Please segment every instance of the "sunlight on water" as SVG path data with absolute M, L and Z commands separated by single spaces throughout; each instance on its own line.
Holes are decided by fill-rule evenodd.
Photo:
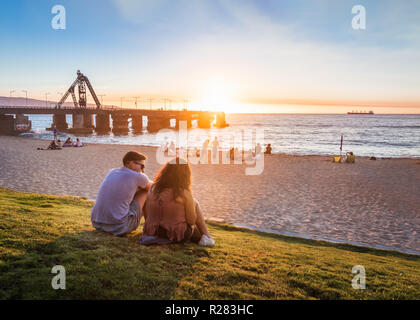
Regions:
M 235 114 L 226 114 L 226 120 L 231 126 L 223 129 L 214 128 L 210 129 L 193 128 L 189 130 L 188 139 L 189 147 L 200 147 L 205 139 L 217 136 L 223 149 L 229 148 L 232 134 L 240 134 L 242 129 L 254 132 L 258 129 L 264 129 L 264 144 L 271 143 L 274 153 L 299 154 L 317 154 L 330 155 L 339 153 L 340 139 L 342 133 L 344 138 L 343 152 L 352 151 L 357 155 L 362 156 L 391 157 L 420 157 L 420 115 L 375 115 L 371 116 L 343 115 L 317 115 L 301 114 L 297 115 L 275 114 L 249 114 L 245 115 Z M 162 140 L 158 142 L 156 133 L 149 134 L 145 129 L 142 134 L 114 135 L 115 134 L 80 136 L 82 141 L 93 143 L 139 145 L 157 146 L 163 144 Z M 51 126 L 52 115 L 30 115 L 34 134 L 26 135 L 42 139 L 52 139 L 52 133 L 44 129 Z M 243 149 L 253 148 L 255 144 L 250 136 L 244 134 Z M 68 136 L 75 138 L 73 134 L 59 133 L 62 139 Z M 67 123 L 71 126 L 71 116 L 67 115 Z M 241 149 L 242 145 L 234 145 Z M 173 130 L 175 136 L 177 131 Z

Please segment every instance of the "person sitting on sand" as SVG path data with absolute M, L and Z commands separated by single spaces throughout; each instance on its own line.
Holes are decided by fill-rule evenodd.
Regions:
M 56 140 L 52 140 L 47 149 L 50 150 L 59 150 L 61 149 L 57 144 L 55 141 Z
M 75 142 L 74 147 L 83 147 L 83 144 L 79 139 L 78 137 L 76 140 L 76 144 Z
M 353 153 L 354 152 L 348 152 L 346 156 L 345 162 L 348 163 L 355 163 L 355 157 Z
M 162 238 L 166 238 L 173 242 L 193 242 L 205 246 L 214 246 L 215 243 L 207 229 L 202 211 L 197 201 L 193 199 L 191 188 L 191 169 L 189 163 L 181 158 L 177 157 L 164 165 L 155 177 L 155 180 L 148 193 L 145 209 L 145 222 L 143 232 L 143 236 L 156 236 Z
M 72 147 L 73 145 L 73 143 L 70 137 L 68 137 L 62 146 L 63 147 Z
M 271 144 L 268 144 L 266 147 L 266 149 L 264 153 L 265 154 L 271 154 L 272 149 Z
M 166 140 L 165 143 L 163 147 L 162 148 L 164 152 L 165 155 L 169 154 L 168 153 L 168 143 Z
M 175 145 L 173 141 L 171 141 L 168 148 L 168 156 L 175 156 L 176 154 L 176 149 Z
M 134 231 L 139 225 L 148 191 L 152 183 L 144 173 L 146 157 L 142 154 L 135 151 L 129 151 L 123 158 L 123 167 L 111 170 L 107 175 L 101 185 L 97 196 L 95 204 L 91 212 L 91 217 L 92 225 L 98 230 L 102 230 L 111 233 L 116 236 L 120 236 Z

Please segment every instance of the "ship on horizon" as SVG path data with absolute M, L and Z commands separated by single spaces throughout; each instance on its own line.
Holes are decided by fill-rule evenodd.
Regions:
M 347 112 L 347 114 L 355 114 L 360 115 L 358 114 L 365 115 L 374 115 L 374 112 L 372 111 L 367 112 L 365 111 L 350 111 L 352 112 Z

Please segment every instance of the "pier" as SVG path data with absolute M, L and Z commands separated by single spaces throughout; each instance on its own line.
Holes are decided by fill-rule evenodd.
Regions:
M 79 134 L 87 134 L 95 132 L 103 134 L 110 132 L 121 134 L 128 133 L 130 129 L 129 127 L 130 121 L 133 132 L 140 132 L 145 129 L 150 132 L 156 132 L 162 129 L 171 128 L 171 119 L 176 121 L 175 128 L 179 128 L 179 121 L 186 121 L 188 129 L 192 127 L 192 121 L 196 120 L 198 128 L 211 128 L 213 122 L 216 127 L 221 128 L 228 126 L 226 121 L 224 112 L 200 111 L 186 110 L 173 110 L 129 108 L 103 106 L 99 101 L 93 88 L 88 78 L 78 70 L 76 79 L 58 103 L 54 107 L 18 106 L 6 106 L 0 107 L 0 134 L 16 134 L 27 131 L 31 129 L 31 123 L 27 115 L 34 114 L 52 114 L 52 119 L 51 126 L 46 130 L 51 130 L 55 126 L 58 131 Z M 86 89 L 90 89 L 89 90 L 97 107 L 87 107 L 87 100 Z M 65 101 L 70 95 L 73 100 L 73 107 L 63 106 Z M 72 127 L 69 127 L 66 119 L 66 115 L 72 115 Z M 147 127 L 143 129 L 143 117 L 147 117 Z M 76 95 L 76 88 L 78 91 L 78 101 Z
M 143 117 L 147 117 L 147 125 L 146 129 L 150 132 L 155 132 L 165 128 L 170 128 L 171 119 L 176 119 L 176 129 L 179 125 L 179 121 L 187 121 L 187 128 L 191 128 L 193 120 L 197 120 L 197 124 L 199 128 L 210 128 L 215 120 L 216 127 L 222 128 L 227 126 L 224 112 L 199 111 L 181 110 L 156 110 L 104 107 L 99 109 L 95 108 L 76 109 L 69 107 L 64 108 L 20 107 L 19 106 L 9 107 L 0 107 L 0 134 L 11 134 L 20 132 L 19 126 L 26 125 L 30 126 L 30 122 L 27 115 L 34 114 L 52 114 L 52 119 L 51 128 L 55 125 L 58 131 L 62 132 L 87 134 L 95 131 L 99 133 L 107 133 L 111 131 L 115 133 L 129 133 L 129 120 L 131 120 L 131 127 L 133 131 L 138 132 L 143 130 Z M 73 127 L 69 127 L 66 118 L 68 114 L 72 115 Z

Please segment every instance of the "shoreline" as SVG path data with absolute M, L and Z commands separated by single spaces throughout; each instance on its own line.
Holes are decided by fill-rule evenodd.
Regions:
M 346 244 L 359 247 L 366 248 L 381 250 L 386 251 L 394 251 L 406 254 L 420 256 L 420 251 L 407 249 L 403 249 L 395 247 L 390 247 L 382 245 L 378 245 L 365 243 L 352 241 L 347 241 L 338 239 L 324 238 L 322 237 L 309 235 L 290 232 L 282 232 L 275 230 L 263 228 L 256 228 L 256 227 L 239 224 L 230 224 L 233 226 L 270 234 L 282 235 L 285 236 L 306 239 L 310 240 L 323 241 L 338 244 Z M 212 220 L 208 221 L 221 222 L 226 223 L 222 221 Z
M 264 156 L 281 156 L 288 157 L 286 156 L 297 157 L 312 157 L 310 156 L 317 157 L 333 157 L 333 155 L 338 155 L 338 153 L 324 154 L 307 154 L 285 153 L 278 153 L 274 152 L 269 155 Z M 95 145 L 118 146 L 125 146 L 138 147 L 153 148 L 157 149 L 160 147 L 155 145 L 135 144 L 106 143 L 92 142 L 88 142 L 87 145 Z M 404 157 L 394 156 L 390 156 L 384 157 L 375 156 L 376 160 L 420 160 L 420 155 L 411 157 Z M 29 135 L 25 136 L 25 134 L 20 134 L 16 136 L 5 135 L 9 137 L 14 137 L 33 140 L 36 141 L 50 141 L 53 139 L 45 139 L 32 137 Z M 356 155 L 356 159 L 368 159 L 372 156 L 360 156 Z M 80 139 L 83 140 L 83 136 L 79 135 Z M 227 151 L 227 149 L 223 149 L 223 151 Z M 192 147 L 187 150 L 193 149 Z M 345 152 L 341 155 L 344 156 Z
M 365 157 L 357 157 L 355 164 L 333 164 L 330 156 L 273 154 L 264 158 L 264 172 L 257 176 L 245 176 L 244 171 L 247 165 L 207 164 L 191 165 L 193 173 L 193 193 L 205 210 L 207 219 L 267 232 L 333 242 L 338 242 L 414 254 L 419 254 L 420 242 L 420 205 L 416 199 L 419 192 L 420 160 L 411 158 L 394 158 L 372 161 Z M 20 137 L 0 136 L 0 186 L 18 191 L 60 195 L 73 195 L 94 201 L 101 182 L 110 168 L 119 167 L 122 155 L 132 149 L 145 153 L 148 159 L 145 173 L 152 179 L 161 166 L 156 162 L 154 154 L 157 147 L 147 146 L 89 143 L 85 148 L 65 148 L 59 151 L 37 151 L 36 147 L 45 147 L 46 140 Z

